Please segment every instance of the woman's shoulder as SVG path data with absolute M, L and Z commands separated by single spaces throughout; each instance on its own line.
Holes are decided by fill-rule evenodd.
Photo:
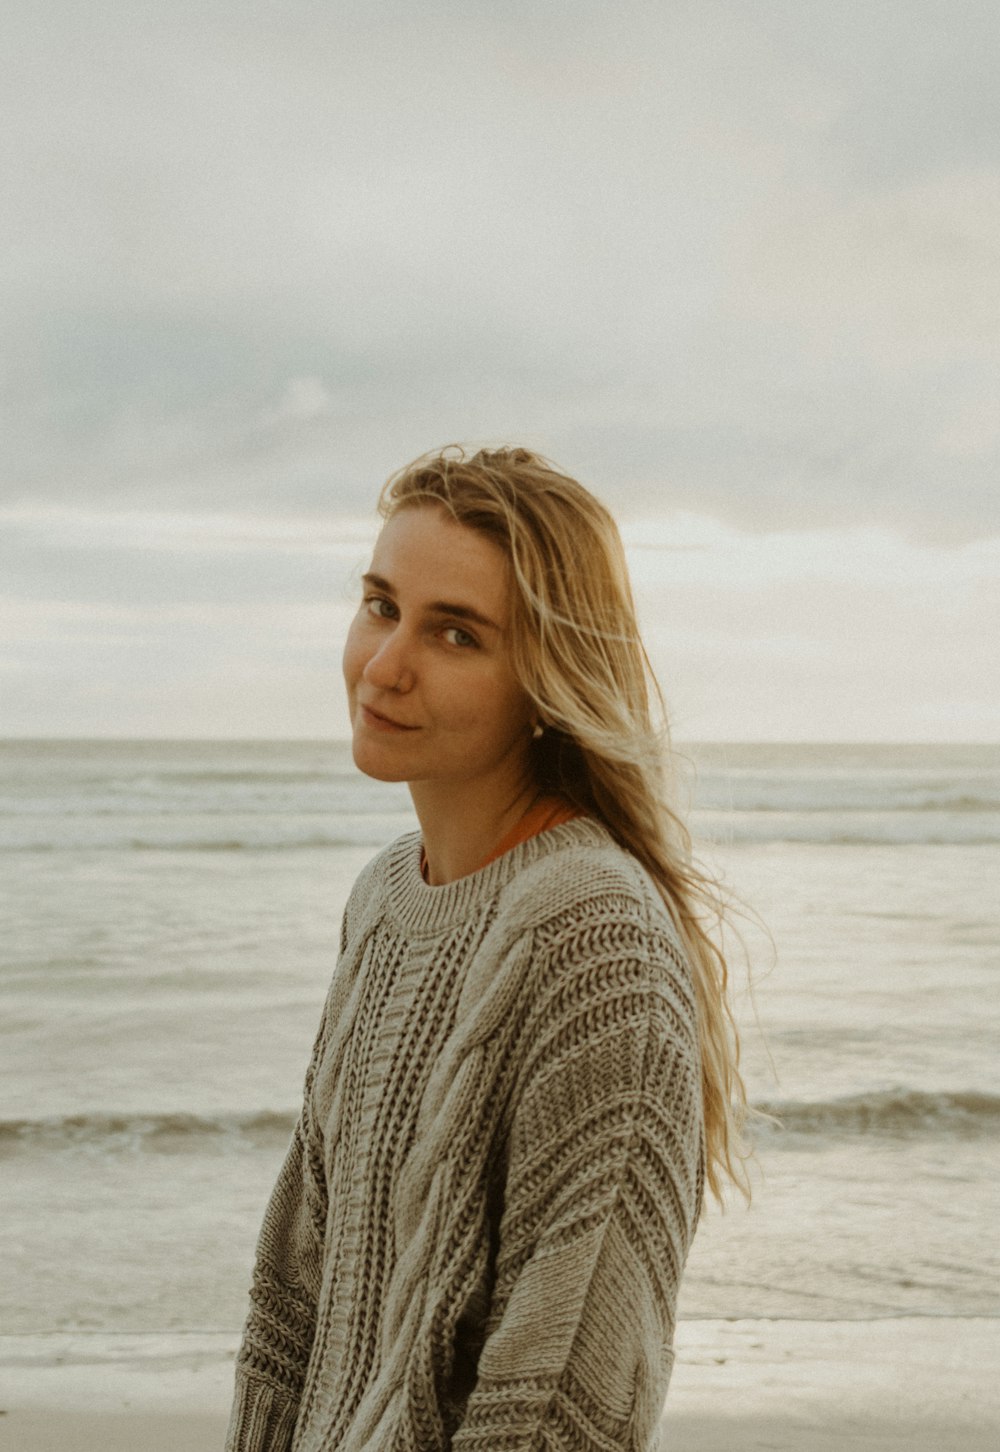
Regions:
M 593 820 L 578 819 L 545 835 L 550 838 L 509 884 L 505 897 L 523 943 L 529 944 L 533 986 L 529 995 L 543 1014 L 551 1001 L 563 1004 L 582 994 L 603 1002 L 609 990 L 616 995 L 626 981 L 649 1001 L 670 1005 L 670 1023 L 693 1023 L 695 989 L 691 963 L 659 886 L 641 862 L 615 840 L 609 830 Z
M 505 905 L 524 920 L 524 925 L 535 930 L 557 927 L 562 921 L 632 924 L 665 933 L 679 947 L 676 931 L 660 890 L 643 864 L 615 840 L 608 828 L 591 817 L 580 817 L 535 839 L 534 852 L 525 852 L 525 860 L 506 886 Z
M 384 897 L 388 880 L 394 868 L 419 851 L 420 836 L 418 832 L 408 832 L 390 842 L 365 864 L 352 885 L 344 911 L 344 937 L 350 937 L 352 922 L 381 902 Z

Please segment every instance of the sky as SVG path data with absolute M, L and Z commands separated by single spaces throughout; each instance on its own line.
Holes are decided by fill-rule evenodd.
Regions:
M 384 477 L 416 455 L 446 443 L 520 443 L 538 449 L 608 502 L 622 526 L 644 629 L 679 740 L 1000 741 L 1000 9 L 989 0 L 743 0 L 377 4 L 377 0 L 5 1 L 0 80 L 0 736 L 330 737 L 348 733 L 338 659 L 375 530 L 374 502 Z

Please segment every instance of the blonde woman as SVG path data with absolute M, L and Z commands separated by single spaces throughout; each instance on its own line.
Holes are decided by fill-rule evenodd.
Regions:
M 652 1446 L 670 1375 L 677 1289 L 707 1186 L 718 1195 L 726 1178 L 740 1179 L 739 1117 L 744 1104 L 722 957 L 705 932 L 712 895 L 689 861 L 687 834 L 662 801 L 666 743 L 654 728 L 648 673 L 617 528 L 606 509 L 580 485 L 528 450 L 449 450 L 419 459 L 388 481 L 379 504 L 384 521 L 343 657 L 356 765 L 373 779 L 408 782 L 420 829 L 390 845 L 359 876 L 344 913 L 339 959 L 308 1068 L 301 1114 L 261 1229 L 227 1446 L 230 1452 L 498 1452 L 498 1448 L 645 1449 Z

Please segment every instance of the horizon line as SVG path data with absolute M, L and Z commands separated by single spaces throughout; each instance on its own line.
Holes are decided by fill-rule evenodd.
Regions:
M 0 734 L 0 744 L 96 744 L 159 745 L 180 744 L 203 745 L 272 745 L 350 746 L 350 736 L 303 736 L 281 735 L 260 736 L 198 735 L 44 735 L 30 734 L 16 735 Z M 964 740 L 933 738 L 847 738 L 692 737 L 671 739 L 672 748 L 706 746 L 759 746 L 902 747 L 925 746 L 948 747 L 1000 747 L 1000 740 Z

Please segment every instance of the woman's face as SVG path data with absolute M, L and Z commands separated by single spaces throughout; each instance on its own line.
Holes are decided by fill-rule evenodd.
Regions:
M 466 783 L 471 789 L 522 783 L 527 771 L 532 715 L 530 702 L 511 670 L 507 635 L 510 609 L 507 563 L 497 544 L 455 520 L 434 504 L 402 508 L 387 521 L 378 538 L 369 572 L 363 578 L 363 600 L 349 631 L 344 658 L 355 762 L 364 773 L 384 781 Z

